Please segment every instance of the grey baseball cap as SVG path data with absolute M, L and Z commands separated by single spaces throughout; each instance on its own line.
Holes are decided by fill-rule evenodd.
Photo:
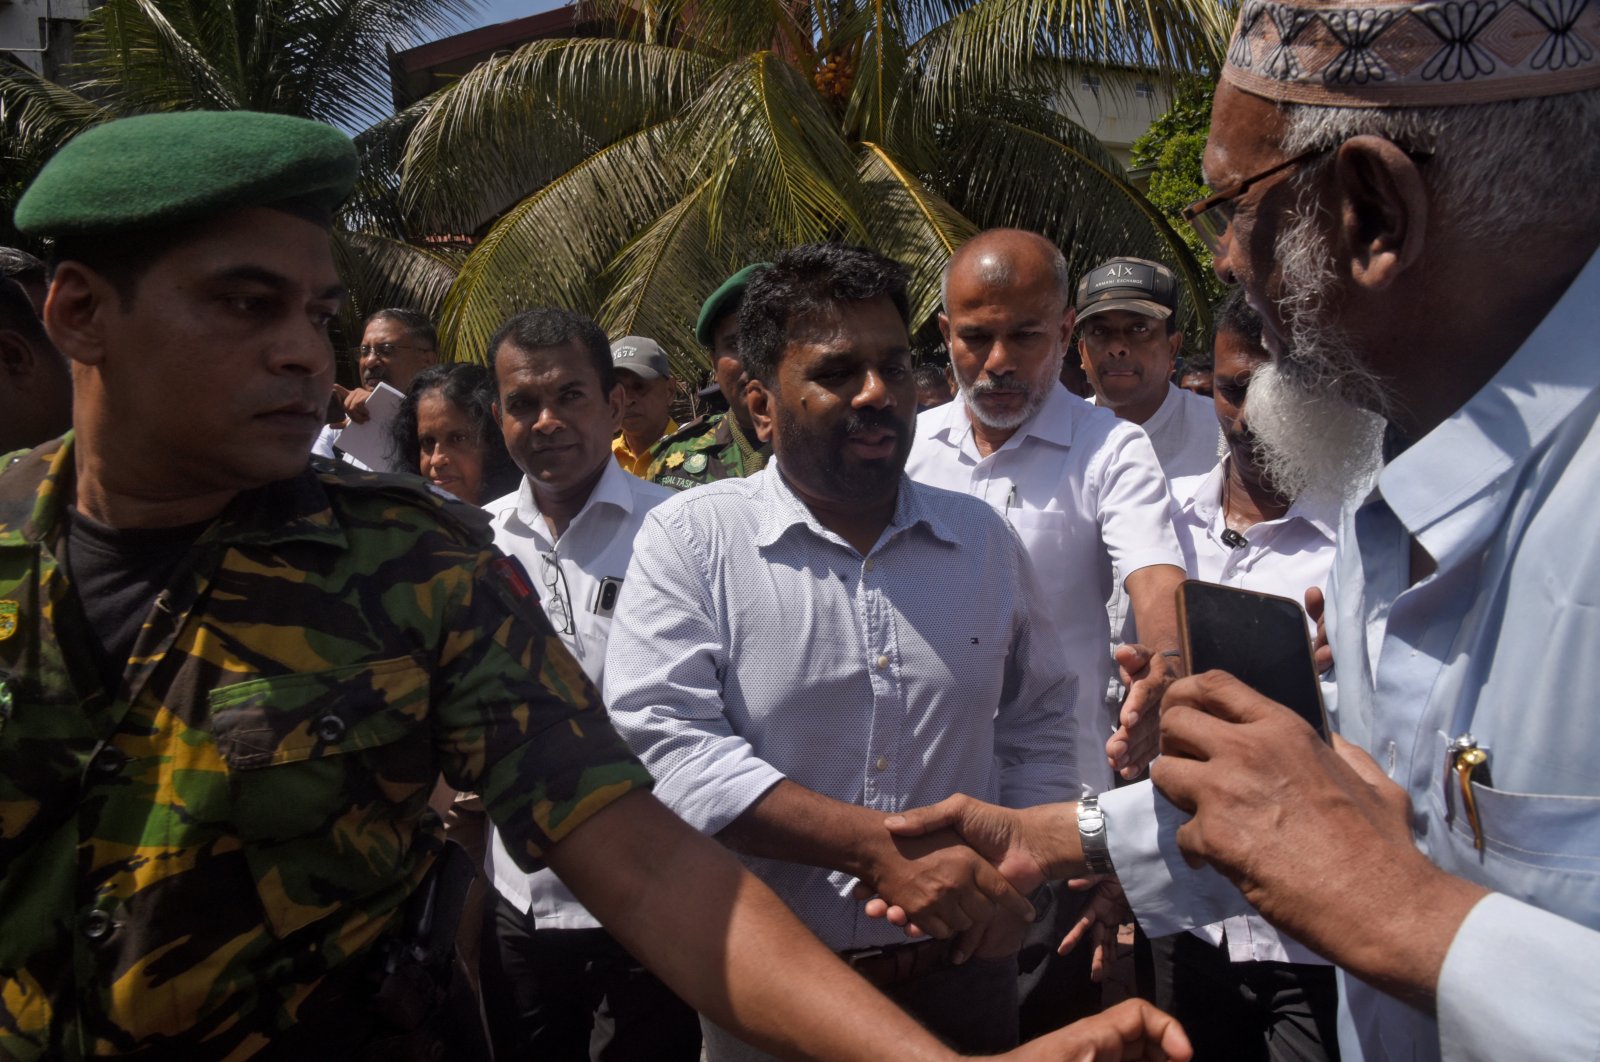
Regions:
M 1176 310 L 1177 286 L 1174 271 L 1157 262 L 1131 257 L 1118 257 L 1101 264 L 1085 275 L 1078 284 L 1076 303 L 1079 321 L 1098 313 L 1110 310 L 1126 310 L 1161 320 L 1169 318 Z
M 619 371 L 629 371 L 646 380 L 650 380 L 670 377 L 671 371 L 666 354 L 657 342 L 650 338 L 634 336 L 628 336 L 615 341 L 611 347 L 614 368 Z

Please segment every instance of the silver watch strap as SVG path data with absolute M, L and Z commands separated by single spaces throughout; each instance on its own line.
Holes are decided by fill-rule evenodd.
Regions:
M 1086 867 L 1089 873 L 1095 875 L 1106 875 L 1114 873 L 1107 837 L 1105 816 L 1099 806 L 1097 796 L 1090 795 L 1082 798 L 1078 806 L 1078 825 L 1082 850 Z

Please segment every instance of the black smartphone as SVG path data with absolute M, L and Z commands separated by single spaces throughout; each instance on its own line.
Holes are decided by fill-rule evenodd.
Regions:
M 1179 585 L 1178 602 L 1183 657 L 1189 675 L 1215 669 L 1227 672 L 1265 696 L 1292 709 L 1327 742 L 1329 730 L 1303 607 L 1292 599 L 1190 580 Z

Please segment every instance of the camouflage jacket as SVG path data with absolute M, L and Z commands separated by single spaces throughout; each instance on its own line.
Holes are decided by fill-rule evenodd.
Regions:
M 736 418 L 726 412 L 698 418 L 657 443 L 651 452 L 652 460 L 642 478 L 679 490 L 723 479 L 749 476 L 762 469 L 770 455 L 770 447 L 752 445 L 739 428 Z
M 552 632 L 519 572 L 491 547 L 488 534 L 408 478 L 337 470 L 320 462 L 297 477 L 242 494 L 204 533 L 150 611 L 117 690 L 101 689 L 82 609 L 55 557 L 74 469 L 70 436 L 35 450 L 0 473 L 0 1059 L 67 1058 L 140 1051 L 181 1059 L 249 1057 L 296 1023 L 339 1020 L 376 944 L 400 921 L 403 905 L 438 853 L 442 827 L 425 803 L 440 771 L 454 787 L 479 791 L 518 862 L 535 869 L 544 850 L 606 804 L 650 779 L 611 730 L 594 689 Z

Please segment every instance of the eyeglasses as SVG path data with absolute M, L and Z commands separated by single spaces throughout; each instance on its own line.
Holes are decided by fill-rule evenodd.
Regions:
M 1219 254 L 1223 238 L 1231 225 L 1235 208 L 1235 200 L 1246 192 L 1250 187 L 1267 178 L 1334 150 L 1335 145 L 1306 151 L 1238 182 L 1227 188 L 1194 202 L 1182 210 L 1182 216 L 1189 223 L 1213 256 Z
M 1197 201 L 1184 208 L 1181 213 L 1214 257 L 1221 251 L 1222 241 L 1232 223 L 1235 210 L 1235 200 L 1260 181 L 1317 157 L 1334 151 L 1341 145 L 1337 144 L 1308 150 Z M 1419 165 L 1427 162 L 1432 156 L 1432 152 L 1424 149 L 1413 149 L 1395 142 L 1404 153 Z
M 403 350 L 415 351 L 431 349 L 385 342 L 386 343 L 360 345 L 357 349 L 362 358 L 374 354 L 386 360 L 392 357 L 396 351 Z
M 565 576 L 554 550 L 547 553 L 540 553 L 542 579 L 547 592 L 546 611 L 552 625 L 559 634 L 572 635 L 575 630 L 572 614 L 570 594 Z

